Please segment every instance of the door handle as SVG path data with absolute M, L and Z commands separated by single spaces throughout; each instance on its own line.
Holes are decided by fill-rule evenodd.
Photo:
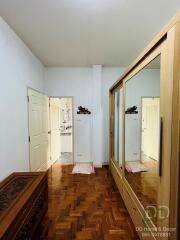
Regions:
M 160 143 L 159 150 L 159 175 L 161 178 L 162 174 L 162 168 L 163 154 L 163 117 L 161 117 L 160 120 L 160 141 L 159 145 Z
M 51 131 L 48 131 L 48 134 L 51 134 Z

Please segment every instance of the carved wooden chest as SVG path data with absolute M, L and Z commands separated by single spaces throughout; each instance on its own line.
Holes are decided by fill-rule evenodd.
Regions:
M 47 177 L 47 173 L 14 173 L 12 174 L 2 182 L 0 184 L 0 240 L 20 240 L 33 239 L 33 236 L 39 224 L 43 218 L 47 210 L 48 204 L 48 192 Z

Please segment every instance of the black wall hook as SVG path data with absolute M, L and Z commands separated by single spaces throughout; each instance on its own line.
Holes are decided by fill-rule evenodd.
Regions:
M 77 114 L 91 114 L 91 113 L 87 108 L 80 106 L 78 108 Z

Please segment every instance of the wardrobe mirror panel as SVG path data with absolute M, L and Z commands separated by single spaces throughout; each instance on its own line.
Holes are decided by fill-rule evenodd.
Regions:
M 119 166 L 122 167 L 122 122 L 123 104 L 123 89 L 121 88 L 119 88 L 115 91 L 114 96 L 114 161 L 116 161 Z
M 145 67 L 129 80 L 125 83 L 125 177 L 133 190 L 144 207 L 149 209 L 148 214 L 156 226 L 157 221 L 154 215 L 154 207 L 157 207 L 158 203 L 158 192 L 159 170 L 160 122 L 160 55 L 159 55 Z

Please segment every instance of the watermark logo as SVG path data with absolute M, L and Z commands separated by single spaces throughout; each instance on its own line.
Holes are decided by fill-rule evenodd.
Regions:
M 171 236 L 176 232 L 176 228 L 169 228 L 166 226 L 162 226 L 164 225 L 163 223 L 161 227 L 160 225 L 157 225 L 157 227 L 149 227 L 152 226 L 148 224 L 149 220 L 153 222 L 166 220 L 169 216 L 170 212 L 168 207 L 164 205 L 158 206 L 159 207 L 148 205 L 145 209 L 143 223 L 144 221 L 144 226 L 137 226 L 136 229 L 137 232 L 141 232 L 141 236 L 144 238 L 145 237 L 152 237 L 152 235 L 155 237 L 159 237 L 163 238 L 165 237 L 167 238 Z
M 144 218 L 147 220 L 152 220 L 152 221 L 156 219 L 157 220 L 164 220 L 168 218 L 169 218 L 169 208 L 167 206 L 163 205 L 157 207 L 155 206 L 147 206 L 145 209 L 145 214 Z

